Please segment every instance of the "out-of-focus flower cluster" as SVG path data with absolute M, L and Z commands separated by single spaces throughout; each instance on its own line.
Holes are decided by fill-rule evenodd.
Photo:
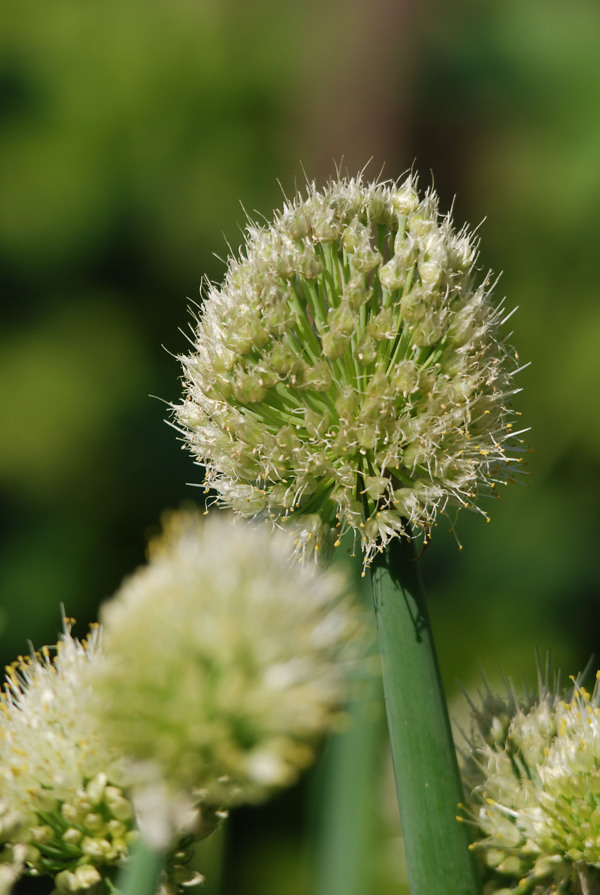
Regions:
M 576 678 L 565 695 L 548 685 L 548 678 L 541 677 L 538 696 L 526 694 L 521 698 L 511 691 L 503 699 L 488 693 L 479 708 L 474 708 L 474 726 L 468 752 L 463 763 L 463 781 L 470 796 L 466 809 L 476 829 L 473 847 L 480 858 L 486 882 L 485 893 L 549 895 L 553 893 L 596 895 L 600 892 L 600 688 L 598 679 L 591 695 Z
M 223 816 L 221 808 L 266 797 L 274 789 L 291 783 L 313 757 L 320 735 L 335 725 L 347 694 L 347 674 L 362 641 L 361 621 L 346 592 L 345 581 L 336 574 L 321 574 L 291 565 L 289 538 L 247 525 L 233 525 L 230 517 L 206 520 L 198 514 L 173 515 L 163 538 L 152 543 L 150 564 L 133 575 L 104 610 L 106 632 L 95 626 L 85 642 L 71 636 L 69 619 L 54 652 L 46 648 L 9 666 L 0 705 L 0 895 L 7 893 L 22 874 L 52 876 L 57 892 L 113 891 L 116 875 L 140 829 L 150 844 L 166 853 L 162 892 L 173 893 L 200 877 L 188 867 L 192 854 L 191 841 L 210 834 Z
M 346 582 L 336 573 L 323 573 L 290 565 L 291 545 L 287 536 L 233 520 L 228 514 L 204 519 L 200 515 L 179 515 L 170 518 L 163 537 L 151 543 L 149 564 L 130 577 L 102 613 L 107 658 L 98 675 L 104 732 L 114 748 L 133 757 L 139 776 L 166 783 L 173 793 L 189 793 L 209 804 L 227 805 L 264 799 L 275 788 L 293 783 L 301 769 L 311 762 L 321 734 L 335 725 L 347 694 L 347 673 L 361 636 L 360 618 L 345 592 Z
M 351 528 L 359 540 L 367 563 L 392 538 L 420 530 L 427 539 L 437 514 L 451 507 L 479 508 L 479 499 L 512 476 L 520 452 L 509 406 L 517 360 L 500 329 L 506 314 L 490 301 L 490 279 L 475 283 L 476 243 L 465 229 L 455 232 L 449 216 L 439 216 L 437 196 L 431 190 L 420 199 L 411 176 L 403 183 L 363 183 L 361 178 L 333 181 L 321 192 L 311 185 L 306 198 L 287 203 L 270 227 L 249 226 L 243 257 L 229 261 L 223 287 L 209 286 L 196 327 L 193 351 L 183 359 L 186 399 L 174 408 L 176 420 L 197 460 L 206 467 L 206 485 L 216 490 L 220 502 L 247 516 L 262 515 L 277 521 L 297 519 L 298 549 L 303 553 L 338 544 L 342 533 Z

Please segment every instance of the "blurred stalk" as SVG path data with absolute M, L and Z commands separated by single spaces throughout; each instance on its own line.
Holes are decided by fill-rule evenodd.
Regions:
M 382 667 L 383 683 L 411 895 L 479 895 L 480 889 L 470 851 L 465 825 L 456 822 L 457 808 L 463 797 L 455 750 L 430 622 L 412 542 L 404 538 L 393 540 L 372 564 L 371 572 Z
M 321 762 L 320 772 L 315 779 L 316 820 L 314 842 L 315 859 L 311 895 L 365 895 L 369 892 L 370 864 L 374 844 L 373 825 L 377 801 L 376 795 L 379 783 L 378 767 L 382 749 L 384 721 L 381 703 L 381 680 L 375 675 L 364 682 L 365 687 L 364 698 L 353 702 L 348 708 L 349 726 L 347 730 L 330 738 Z

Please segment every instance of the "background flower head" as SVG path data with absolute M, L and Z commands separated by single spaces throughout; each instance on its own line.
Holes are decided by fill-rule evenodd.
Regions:
M 521 698 L 510 692 L 505 700 L 488 694 L 481 708 L 475 710 L 475 725 L 467 754 L 463 763 L 463 780 L 470 795 L 467 810 L 474 822 L 476 832 L 472 846 L 481 858 L 487 885 L 486 892 L 593 893 L 600 891 L 600 690 L 598 681 L 590 694 L 576 678 L 566 694 L 542 680 L 537 698 L 528 693 Z
M 515 390 L 512 379 L 519 363 L 499 330 L 506 315 L 490 301 L 490 277 L 477 284 L 475 276 L 476 243 L 465 229 L 456 233 L 449 216 L 440 217 L 433 190 L 420 197 L 411 176 L 403 183 L 363 183 L 360 178 L 331 181 L 321 193 L 314 187 L 287 204 L 269 227 L 248 226 L 244 255 L 230 260 L 222 287 L 208 286 L 194 336 L 192 353 L 183 359 L 186 399 L 175 408 L 175 419 L 195 457 L 206 467 L 206 485 L 216 490 L 220 502 L 247 516 L 264 515 L 278 522 L 296 517 L 301 549 L 337 544 L 345 530 L 354 529 L 368 562 L 391 538 L 421 530 L 427 538 L 438 513 L 450 507 L 479 508 L 479 499 L 510 478 L 516 462 L 514 428 L 508 402 Z
M 228 514 L 206 518 L 192 512 L 170 516 L 163 536 L 151 543 L 149 564 L 134 574 L 102 611 L 106 655 L 98 687 L 103 696 L 101 716 L 105 734 L 114 747 L 131 756 L 146 792 L 160 793 L 161 788 L 213 806 L 262 799 L 278 786 L 290 784 L 312 759 L 318 738 L 336 722 L 346 695 L 346 670 L 362 628 L 355 611 L 345 595 L 346 584 L 338 574 L 319 574 L 290 563 L 289 537 L 244 523 L 236 525 Z

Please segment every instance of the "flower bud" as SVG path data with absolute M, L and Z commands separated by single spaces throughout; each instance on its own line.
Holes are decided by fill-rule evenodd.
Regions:
M 406 280 L 407 270 L 403 259 L 396 255 L 388 262 L 380 267 L 379 274 L 379 279 L 381 284 L 390 291 L 394 291 L 402 289 Z
M 298 274 L 308 280 L 314 280 L 322 274 L 323 270 L 323 262 L 316 254 L 312 248 L 306 248 L 300 257 L 298 267 Z
M 243 403 L 248 403 L 252 404 L 261 402 L 265 397 L 267 393 L 267 389 L 261 382 L 255 371 L 246 373 L 240 372 L 232 385 L 233 392 L 237 400 Z
M 322 350 L 325 357 L 331 360 L 335 360 L 343 356 L 350 342 L 350 334 L 345 334 L 336 329 L 330 329 L 322 334 L 321 340 Z
M 311 228 L 311 223 L 305 209 L 292 207 L 282 218 L 282 224 L 290 238 L 294 240 L 300 240 L 309 235 Z
M 348 336 L 354 332 L 357 324 L 357 318 L 355 314 L 348 305 L 342 303 L 337 307 L 330 310 L 328 314 L 327 321 L 329 328 L 337 334 Z
M 411 393 L 418 388 L 419 378 L 419 371 L 415 362 L 411 360 L 402 360 L 395 368 L 392 372 L 391 385 L 399 392 L 405 394 Z
M 368 302 L 373 294 L 371 289 L 367 287 L 364 277 L 361 274 L 352 278 L 346 285 L 342 293 L 342 302 L 346 302 L 349 307 L 355 309 Z
M 363 367 L 371 365 L 375 360 L 377 356 L 377 347 L 375 341 L 368 334 L 357 344 L 356 355 L 359 364 Z
M 371 248 L 369 244 L 363 244 L 358 247 L 356 251 L 352 256 L 351 260 L 354 270 L 363 273 L 368 273 L 375 269 L 380 263 L 382 259 L 380 252 Z

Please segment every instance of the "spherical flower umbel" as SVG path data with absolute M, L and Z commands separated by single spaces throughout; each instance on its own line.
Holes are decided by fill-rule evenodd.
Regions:
M 48 647 L 9 666 L 0 705 L 0 867 L 0 892 L 12 866 L 12 882 L 23 873 L 53 876 L 57 891 L 77 891 L 95 887 L 105 878 L 115 874 L 126 856 L 133 836 L 133 806 L 114 778 L 118 764 L 118 754 L 107 750 L 90 710 L 95 700 L 92 683 L 94 667 L 99 659 L 100 631 L 94 627 L 86 641 L 79 641 L 70 635 L 70 624 L 67 620 L 54 656 Z
M 500 331 L 506 313 L 490 301 L 490 279 L 475 283 L 476 242 L 465 229 L 455 232 L 449 215 L 440 218 L 437 197 L 431 189 L 420 199 L 412 176 L 402 183 L 364 183 L 360 178 L 331 181 L 322 192 L 310 185 L 306 196 L 287 203 L 269 227 L 249 226 L 242 256 L 230 259 L 222 287 L 208 286 L 193 338 L 193 351 L 183 359 L 186 400 L 174 408 L 176 421 L 195 457 L 206 469 L 205 485 L 215 490 L 220 502 L 247 516 L 264 515 L 278 523 L 296 517 L 300 551 L 338 543 L 342 534 L 351 528 L 359 538 L 367 565 L 391 538 L 422 531 L 426 540 L 437 515 L 451 507 L 479 508 L 479 499 L 512 476 L 519 450 L 508 402 L 515 391 L 513 379 L 518 359 Z
M 510 693 L 507 700 L 487 698 L 481 710 L 476 711 L 476 725 L 463 768 L 464 787 L 471 793 L 467 808 L 476 830 L 472 847 L 481 858 L 486 881 L 485 893 L 532 893 L 546 895 L 556 892 L 595 895 L 600 892 L 600 688 L 598 680 L 591 694 L 574 678 L 573 687 L 564 695 L 554 691 L 543 680 L 537 700 L 528 695 L 521 699 Z
M 101 718 L 106 739 L 130 757 L 141 789 L 167 804 L 171 795 L 187 796 L 206 805 L 224 806 L 263 799 L 278 787 L 289 785 L 312 759 L 319 739 L 339 718 L 347 687 L 346 673 L 362 627 L 346 592 L 345 581 L 337 573 L 321 574 L 290 563 L 290 545 L 288 536 L 246 523 L 235 524 L 229 513 L 208 517 L 185 512 L 169 518 L 163 537 L 151 543 L 149 564 L 136 572 L 102 611 L 106 660 L 97 686 L 103 695 Z

